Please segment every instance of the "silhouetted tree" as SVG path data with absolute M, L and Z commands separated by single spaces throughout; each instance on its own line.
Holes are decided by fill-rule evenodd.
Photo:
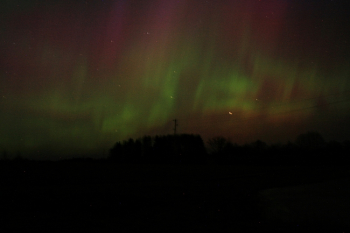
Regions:
M 220 136 L 212 138 L 207 141 L 208 147 L 208 151 L 210 155 L 209 159 L 211 160 L 208 162 L 225 163 L 229 163 L 233 162 L 233 160 L 237 159 L 238 152 L 239 150 L 238 146 L 233 144 L 227 139 L 223 137 Z
M 109 154 L 109 159 L 116 161 L 120 161 L 121 159 L 122 153 L 123 155 L 123 150 L 121 142 L 116 142 L 114 146 L 110 149 Z
M 205 158 L 206 152 L 203 140 L 202 139 L 199 135 L 186 134 L 182 134 L 177 137 L 177 142 L 175 145 L 177 148 L 177 153 L 179 153 L 181 163 L 200 163 L 204 162 Z
M 153 141 L 151 136 L 144 136 L 144 138 L 143 136 L 141 140 L 142 146 L 142 156 L 147 158 L 147 157 L 151 156 L 153 149 Z
M 204 159 L 206 152 L 203 141 L 199 135 L 180 134 L 182 135 L 174 135 L 156 136 L 152 139 L 149 135 L 136 140 L 130 139 L 121 143 L 118 141 L 110 151 L 109 159 L 119 162 L 128 163 L 141 163 L 145 162 L 158 163 L 198 163 L 205 160 Z
M 135 140 L 131 138 L 122 142 L 117 142 L 110 150 L 109 160 L 124 163 L 202 163 L 210 159 L 208 162 L 226 163 L 263 164 L 293 164 L 297 165 L 302 164 L 316 164 L 335 162 L 339 164 L 343 164 L 350 159 L 350 141 L 342 143 L 332 141 L 326 144 L 322 136 L 316 132 L 308 132 L 298 136 L 294 143 L 290 142 L 284 145 L 280 144 L 269 146 L 264 142 L 260 140 L 241 146 L 232 143 L 227 139 L 223 137 L 216 137 L 209 139 L 207 144 L 210 155 L 208 156 L 202 139 L 199 135 L 185 134 L 157 136 L 153 137 L 149 136 L 145 136 Z
M 252 143 L 251 143 L 250 147 L 251 146 L 253 150 L 260 152 L 262 152 L 267 149 L 267 144 L 264 142 L 260 140 L 258 140 L 256 141 Z
M 212 138 L 208 140 L 207 145 L 208 143 L 208 152 L 211 154 L 220 154 L 224 153 L 224 152 L 227 147 L 229 143 L 229 142 L 226 138 L 219 136 Z
M 179 163 L 197 163 L 203 161 L 206 153 L 203 141 L 199 135 L 182 134 L 180 135 L 176 135 L 156 136 L 154 139 L 154 150 L 155 156 L 157 160 L 162 162 Z
M 28 161 L 28 159 L 22 157 L 21 153 L 19 152 L 18 151 L 16 155 L 14 159 L 13 157 L 13 161 L 17 162 L 21 162 Z
M 320 148 L 325 145 L 325 142 L 323 138 L 320 133 L 316 132 L 306 132 L 308 133 L 301 134 L 297 137 L 295 143 L 300 147 L 306 149 L 316 149 Z

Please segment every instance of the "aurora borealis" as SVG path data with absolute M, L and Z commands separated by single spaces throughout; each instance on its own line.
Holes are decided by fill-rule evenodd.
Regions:
M 204 140 L 210 137 L 221 135 L 241 144 L 259 139 L 270 143 L 294 140 L 296 136 L 309 130 L 319 131 L 327 140 L 350 140 L 349 122 L 350 110 L 350 41 L 348 7 L 347 1 L 255 0 L 238 1 L 162 0 L 155 1 L 141 0 L 68 1 L 64 0 L 33 1 L 13 0 L 1 2 L 0 10 L 0 112 L 0 149 L 15 152 L 50 155 L 55 153 L 64 154 L 89 152 L 100 153 L 104 149 L 108 149 L 117 141 L 145 135 L 168 134 L 173 132 L 173 119 L 178 119 L 178 132 L 201 134 Z

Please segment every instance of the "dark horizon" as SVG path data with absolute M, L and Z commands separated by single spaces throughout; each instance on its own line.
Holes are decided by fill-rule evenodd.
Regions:
M 153 148 L 151 154 L 155 153 L 153 150 L 166 141 L 176 140 L 170 144 L 166 144 L 164 151 L 157 151 L 158 156 L 166 158 L 170 154 L 174 154 L 175 158 L 179 153 L 186 157 L 200 157 L 207 158 L 208 155 L 214 158 L 223 153 L 226 156 L 234 158 L 238 156 L 247 155 L 275 157 L 277 160 L 283 159 L 286 154 L 299 159 L 301 153 L 306 155 L 306 157 L 311 156 L 321 157 L 326 155 L 331 159 L 337 160 L 346 151 L 350 150 L 350 140 L 339 141 L 333 140 L 327 141 L 319 132 L 313 131 L 309 131 L 298 135 L 294 140 L 290 140 L 284 143 L 268 143 L 260 139 L 242 144 L 237 143 L 228 138 L 221 136 L 214 136 L 205 141 L 199 134 L 182 134 L 146 135 L 136 138 L 130 138 L 118 141 L 108 148 L 104 148 L 93 150 L 71 150 L 70 152 L 68 147 L 60 150 L 53 150 L 49 148 L 38 148 L 36 151 L 22 152 L 18 150 L 14 152 L 4 149 L 1 153 L 0 161 L 57 161 L 74 159 L 103 160 L 119 157 L 118 153 L 122 154 L 129 150 L 132 150 L 126 153 L 131 157 L 144 155 L 145 145 L 143 145 L 145 139 L 148 139 L 146 147 Z M 179 152 L 184 146 L 189 149 L 191 147 L 190 152 Z M 117 146 L 127 148 L 118 152 Z M 215 147 L 221 147 L 221 151 L 215 151 Z M 159 140 L 163 138 L 163 142 L 159 145 Z M 139 151 L 133 151 L 137 147 Z M 181 141 L 186 144 L 181 145 Z

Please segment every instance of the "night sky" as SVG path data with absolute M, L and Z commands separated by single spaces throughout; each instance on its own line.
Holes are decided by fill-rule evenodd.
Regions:
M 116 141 L 148 135 L 173 134 L 174 118 L 178 120 L 177 132 L 199 134 L 206 140 L 211 137 L 222 135 L 241 145 L 259 139 L 268 143 L 294 141 L 297 135 L 309 131 L 318 131 L 328 140 L 350 140 L 350 22 L 348 1 L 340 0 L 207 0 L 114 0 L 75 1 L 61 0 L 9 0 L 0 3 L 0 150 L 26 155 L 51 157 L 58 153 L 62 156 L 89 152 L 101 154 L 111 148 Z

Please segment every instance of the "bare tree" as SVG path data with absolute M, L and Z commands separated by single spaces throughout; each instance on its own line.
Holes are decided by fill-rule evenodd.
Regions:
M 219 136 L 209 139 L 207 143 L 209 147 L 208 148 L 208 152 L 211 154 L 218 154 L 223 153 L 225 149 L 229 144 L 230 142 L 225 138 L 221 136 Z

